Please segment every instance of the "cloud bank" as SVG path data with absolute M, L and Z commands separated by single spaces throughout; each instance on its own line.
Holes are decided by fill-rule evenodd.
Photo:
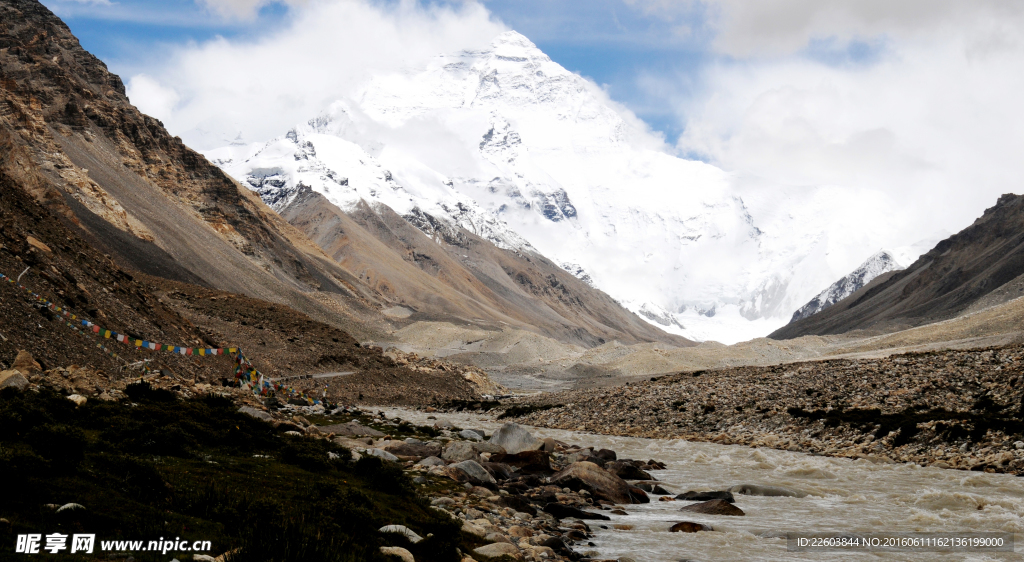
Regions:
M 312 1 L 295 10 L 280 28 L 267 30 L 264 35 L 245 40 L 218 39 L 200 44 L 189 44 L 171 48 L 165 61 L 148 72 L 131 77 L 127 87 L 130 100 L 143 111 L 162 119 L 167 127 L 193 147 L 203 149 L 224 145 L 239 136 L 248 142 L 269 139 L 323 110 L 329 103 L 345 95 L 369 75 L 394 70 L 442 53 L 483 46 L 506 28 L 476 2 L 452 6 L 423 6 L 411 0 L 387 4 L 365 0 L 349 0 L 342 2 Z M 259 0 L 206 0 L 210 8 L 224 14 L 245 18 L 265 3 Z
M 1003 192 L 1022 192 L 1024 108 L 1019 100 L 1024 88 L 1024 5 L 1018 2 L 882 1 L 777 0 L 761 2 L 720 0 L 708 3 L 717 31 L 712 47 L 720 56 L 696 77 L 697 94 L 675 99 L 677 116 L 687 124 L 677 144 L 681 153 L 697 155 L 760 185 L 828 185 L 879 190 L 914 210 L 911 229 L 923 236 L 937 229 L 956 231 L 968 225 Z M 672 90 L 672 79 L 647 76 L 652 88 Z M 644 6 L 651 10 L 672 10 L 676 4 L 652 1 Z M 689 76 L 675 89 L 691 88 L 695 78 Z

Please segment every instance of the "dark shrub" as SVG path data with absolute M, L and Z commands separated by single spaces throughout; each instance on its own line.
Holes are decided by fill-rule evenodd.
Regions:
M 76 427 L 64 425 L 46 424 L 30 430 L 25 437 L 25 441 L 38 453 L 43 457 L 49 460 L 72 467 L 76 466 L 82 461 L 87 444 L 85 433 Z

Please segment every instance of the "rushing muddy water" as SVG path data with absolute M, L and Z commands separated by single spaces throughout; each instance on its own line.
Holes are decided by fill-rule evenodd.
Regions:
M 1024 539 L 1024 479 L 1008 475 L 926 468 L 910 465 L 890 465 L 815 456 L 800 453 L 706 443 L 607 436 L 531 427 L 533 435 L 553 438 L 577 445 L 614 449 L 621 458 L 654 459 L 667 463 L 668 469 L 651 473 L 673 494 L 693 490 L 721 490 L 740 483 L 780 486 L 809 493 L 806 498 L 736 496 L 736 505 L 746 512 L 744 517 L 710 516 L 678 512 L 687 502 L 660 502 L 654 495 L 650 504 L 624 506 L 628 516 L 611 515 L 612 521 L 591 521 L 594 547 L 576 545 L 576 551 L 597 551 L 601 558 L 631 557 L 638 562 L 737 560 L 1024 560 L 1024 544 L 1017 544 L 1016 552 L 952 553 L 914 551 L 858 553 L 830 551 L 789 552 L 785 538 L 767 538 L 760 535 L 790 532 L 892 533 L 897 532 L 1015 532 L 1018 543 Z M 464 428 L 492 430 L 501 425 L 492 419 L 468 414 L 434 414 Z M 668 527 L 683 520 L 712 525 L 714 532 L 670 533 Z M 388 417 L 397 416 L 419 424 L 433 423 L 426 413 L 386 408 Z M 633 525 L 632 530 L 615 530 L 612 525 Z

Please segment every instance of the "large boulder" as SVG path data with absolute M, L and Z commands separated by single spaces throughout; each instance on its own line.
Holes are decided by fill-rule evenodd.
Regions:
M 482 462 L 481 465 L 497 480 L 507 480 L 512 476 L 512 472 L 509 467 L 510 466 L 501 463 L 487 462 Z
M 784 497 L 788 497 L 803 498 L 809 495 L 808 493 L 781 487 L 755 485 L 753 484 L 742 484 L 731 487 L 728 491 L 737 494 L 753 496 Z
M 474 460 L 466 460 L 448 466 L 445 470 L 453 479 L 462 482 L 481 482 L 494 484 L 497 482 L 486 469 Z M 465 476 L 459 477 L 460 473 Z
M 364 436 L 375 437 L 385 437 L 384 433 L 372 428 L 367 427 L 362 425 L 358 422 L 353 420 L 344 424 L 336 424 L 324 426 L 319 426 L 318 429 L 323 433 L 332 433 L 338 436 L 360 437 Z
M 713 515 L 720 515 L 741 516 L 746 515 L 741 509 L 726 501 L 721 499 L 717 499 L 693 504 L 681 508 L 680 511 L 704 514 Z
M 613 461 L 617 460 L 617 455 L 614 451 L 607 449 L 600 449 L 593 455 L 606 461 Z
M 464 441 L 453 441 L 446 446 L 441 457 L 445 460 L 455 462 L 470 460 L 476 461 L 480 461 L 479 453 L 474 447 L 472 442 Z
M 494 444 L 481 442 L 459 441 L 453 441 L 446 446 L 441 456 L 443 459 L 454 462 L 469 460 L 480 461 L 480 453 L 504 454 L 505 450 L 501 447 Z
M 732 493 L 728 491 L 704 491 L 700 492 L 696 491 L 689 491 L 675 496 L 675 500 L 682 500 L 698 502 L 708 501 L 718 499 L 726 501 L 730 503 L 734 503 L 734 497 Z
M 671 495 L 671 493 L 656 482 L 638 482 L 634 485 L 647 493 L 657 495 Z
M 415 444 L 398 441 L 393 441 L 389 444 L 384 446 L 384 450 L 401 457 L 414 457 L 418 458 L 435 457 L 441 455 L 441 447 L 437 445 L 423 444 Z
M 542 449 L 544 442 L 532 436 L 527 430 L 515 423 L 510 422 L 505 424 L 492 435 L 489 442 L 502 447 L 506 453 L 513 454 L 525 451 Z
M 42 367 L 41 366 L 28 351 L 20 350 L 17 355 L 11 369 L 16 370 L 26 375 L 42 372 Z
M 584 511 L 575 507 L 559 503 L 549 503 L 544 507 L 544 511 L 559 519 L 570 518 L 596 520 L 611 520 L 608 516 L 601 514 Z
M 22 373 L 17 370 L 8 370 L 0 372 L 0 388 L 13 387 L 23 391 L 29 384 L 29 382 Z
M 604 465 L 605 470 L 613 473 L 625 480 L 654 480 L 651 475 L 638 467 L 630 461 L 611 461 Z
M 540 450 L 524 451 L 514 454 L 492 454 L 491 458 L 491 462 L 501 463 L 519 468 L 522 472 L 529 473 L 549 473 L 553 472 L 550 462 L 549 454 Z
M 671 526 L 669 530 L 671 532 L 679 532 L 692 533 L 704 531 L 714 531 L 711 526 L 704 524 L 692 522 L 680 522 Z
M 550 477 L 549 482 L 560 487 L 567 487 L 575 491 L 586 490 L 591 493 L 594 497 L 615 503 L 646 503 L 650 501 L 641 490 L 637 489 L 638 494 L 631 492 L 630 487 L 624 480 L 592 463 L 584 461 L 575 463 Z
M 475 442 L 471 444 L 478 453 L 503 454 L 507 452 L 504 448 L 497 444 L 486 442 Z

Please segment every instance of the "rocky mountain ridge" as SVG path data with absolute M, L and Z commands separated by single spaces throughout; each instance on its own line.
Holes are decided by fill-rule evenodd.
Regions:
M 890 252 L 882 250 L 869 258 L 855 270 L 834 283 L 824 290 L 813 299 L 795 312 L 790 322 L 794 322 L 812 315 L 825 309 L 848 297 L 882 274 L 903 269 Z
M 614 302 L 544 260 L 532 260 L 546 271 L 526 275 L 528 260 L 500 272 L 500 290 L 515 294 L 501 306 L 510 314 L 473 304 L 445 309 L 428 307 L 437 291 L 423 288 L 420 299 L 408 303 L 390 289 L 404 279 L 387 280 L 361 269 L 349 269 L 264 204 L 259 197 L 170 135 L 157 120 L 142 114 L 129 103 L 120 79 L 107 71 L 103 63 L 82 49 L 66 25 L 36 1 L 11 0 L 0 3 L 4 21 L 0 25 L 0 132 L 13 148 L 2 164 L 13 182 L 23 187 L 86 240 L 126 269 L 281 303 L 367 340 L 384 338 L 406 319 L 381 312 L 404 305 L 428 309 L 428 314 L 455 322 L 512 323 L 521 327 L 539 325 L 549 334 L 576 342 L 596 343 L 621 337 L 627 341 L 669 339 L 685 344 L 684 340 L 667 336 L 621 309 Z M 392 254 L 398 277 L 432 269 L 436 261 L 424 260 L 431 252 L 416 251 L 411 244 L 401 244 Z M 440 225 L 417 243 L 443 253 L 430 238 L 454 240 L 460 233 Z M 373 263 L 378 254 L 361 256 L 362 263 Z M 451 294 L 448 303 L 464 301 L 461 294 Z M 451 272 L 451 278 L 466 279 L 465 271 Z M 371 250 L 349 243 L 350 249 Z
M 953 318 L 970 310 L 977 304 L 992 306 L 1017 298 L 1024 267 L 1024 195 L 1005 194 L 970 226 L 939 243 L 904 270 L 878 278 L 849 297 L 822 312 L 792 323 L 770 335 L 774 339 L 787 339 L 804 335 L 836 334 L 858 330 L 874 332 L 890 332 Z

